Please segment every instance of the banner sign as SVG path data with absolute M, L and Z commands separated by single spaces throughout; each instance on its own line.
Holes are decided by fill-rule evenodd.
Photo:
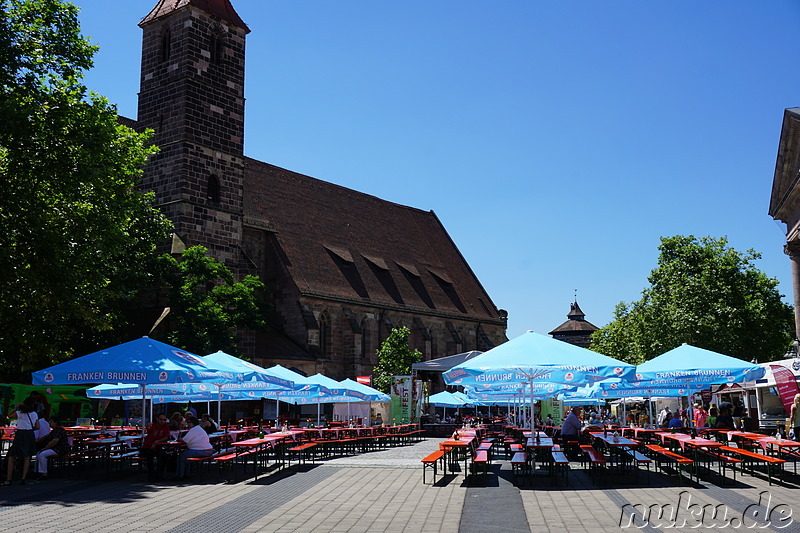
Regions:
M 798 391 L 798 385 L 794 373 L 786 367 L 779 365 L 769 365 L 774 377 L 778 391 L 780 397 L 787 414 L 790 413 L 794 398 Z
M 406 424 L 411 422 L 412 412 L 411 413 L 412 399 L 412 376 L 394 376 L 394 380 L 391 388 L 392 408 L 392 419 L 393 424 Z

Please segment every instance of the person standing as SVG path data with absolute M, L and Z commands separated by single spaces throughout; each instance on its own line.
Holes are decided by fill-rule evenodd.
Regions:
M 796 394 L 793 400 L 790 412 L 790 426 L 794 428 L 794 436 L 795 440 L 800 439 L 800 394 Z
M 178 466 L 178 479 L 185 479 L 189 478 L 185 474 L 188 463 L 188 459 L 194 457 L 207 457 L 213 454 L 213 448 L 210 443 L 208 433 L 200 426 L 196 417 L 188 416 L 185 420 L 189 428 L 186 434 L 180 440 L 187 445 L 187 449 L 180 454 Z
M 694 421 L 695 427 L 701 428 L 703 427 L 707 427 L 706 425 L 709 414 L 706 410 L 700 403 L 696 403 L 694 409 Z
M 7 454 L 7 460 L 8 464 L 6 480 L 0 483 L 0 486 L 6 486 L 11 485 L 14 471 L 16 458 L 19 457 L 23 459 L 23 468 L 20 484 L 25 484 L 30 465 L 31 456 L 36 454 L 36 446 L 35 431 L 39 429 L 39 423 L 38 416 L 35 411 L 35 401 L 33 397 L 28 397 L 11 416 L 17 418 L 17 426 L 12 444 Z
M 667 416 L 670 412 L 669 406 L 664 406 L 663 410 L 658 414 L 656 422 L 657 422 L 658 427 L 664 427 Z

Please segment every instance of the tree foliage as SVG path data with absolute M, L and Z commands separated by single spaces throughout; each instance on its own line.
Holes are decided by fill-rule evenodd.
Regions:
M 122 320 L 121 310 L 143 284 L 149 284 L 154 270 L 155 244 L 165 239 L 171 224 L 152 206 L 153 197 L 136 191 L 140 169 L 154 149 L 147 146 L 148 134 L 139 134 L 118 123 L 116 111 L 103 97 L 88 92 L 81 82 L 84 71 L 91 67 L 95 48 L 80 33 L 76 7 L 60 0 L 0 0 L 0 179 L 3 193 L 0 197 L 0 324 L 0 369 L 7 377 L 69 358 L 81 344 L 94 345 L 114 337 Z
M 777 280 L 769 277 L 755 267 L 754 263 L 761 255 L 753 250 L 741 253 L 729 246 L 726 238 L 674 236 L 660 239 L 658 264 L 648 278 L 650 286 L 643 290 L 641 300 L 630 304 L 621 303 L 616 306 L 613 321 L 592 335 L 592 350 L 636 364 L 650 359 L 684 343 L 747 360 L 770 361 L 783 355 L 792 339 L 794 329 L 792 308 L 781 300 Z
M 410 330 L 405 327 L 393 328 L 389 336 L 381 345 L 377 352 L 378 363 L 373 372 L 373 383 L 375 388 L 389 394 L 394 375 L 409 375 L 413 364 L 421 361 L 422 353 L 417 350 L 412 350 L 409 345 Z
M 198 354 L 207 354 L 221 350 L 232 355 L 240 355 L 237 346 L 236 328 L 260 331 L 266 327 L 264 317 L 267 309 L 266 288 L 257 277 L 248 275 L 240 282 L 235 281 L 231 272 L 224 264 L 207 255 L 207 249 L 202 246 L 194 246 L 187 249 L 179 260 L 167 254 L 161 257 L 161 266 L 164 278 L 169 289 L 170 325 L 165 341 Z

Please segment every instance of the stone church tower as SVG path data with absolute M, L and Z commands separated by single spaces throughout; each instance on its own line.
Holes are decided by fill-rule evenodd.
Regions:
M 394 327 L 405 326 L 411 330 L 410 344 L 428 359 L 471 350 L 486 350 L 505 341 L 507 313 L 497 308 L 434 213 L 398 204 L 246 157 L 243 153 L 244 119 L 245 39 L 250 30 L 227 0 L 161 0 L 141 22 L 143 40 L 138 120 L 120 119 L 136 129 L 153 128 L 160 152 L 149 161 L 143 177 L 143 189 L 155 191 L 157 205 L 176 226 L 171 249 L 176 253 L 199 243 L 209 249 L 209 255 L 226 263 L 238 279 L 247 274 L 257 274 L 270 290 L 269 332 L 244 334 L 240 349 L 258 365 L 281 364 L 311 374 L 320 372 L 336 379 L 370 374 L 377 361 L 375 352 Z
M 205 245 L 211 253 L 238 274 L 243 265 L 241 252 L 244 169 L 243 159 L 245 38 L 249 30 L 227 0 L 162 0 L 139 24 L 143 31 L 143 40 L 138 117 L 138 127 L 155 129 L 154 141 L 161 150 L 147 165 L 142 186 L 156 192 L 158 205 L 175 224 L 174 251 L 197 244 Z

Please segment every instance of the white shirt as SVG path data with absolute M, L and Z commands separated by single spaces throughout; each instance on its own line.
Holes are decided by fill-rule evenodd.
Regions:
M 25 413 L 17 410 L 17 423 L 16 428 L 22 430 L 30 430 L 34 429 L 38 416 L 35 412 Z
M 44 419 L 39 419 L 40 429 L 35 431 L 35 437 L 37 440 L 47 435 L 51 432 L 51 428 L 48 422 Z
M 188 449 L 193 450 L 205 450 L 213 448 L 210 443 L 208 435 L 203 428 L 198 425 L 194 426 L 180 439 L 187 444 Z

